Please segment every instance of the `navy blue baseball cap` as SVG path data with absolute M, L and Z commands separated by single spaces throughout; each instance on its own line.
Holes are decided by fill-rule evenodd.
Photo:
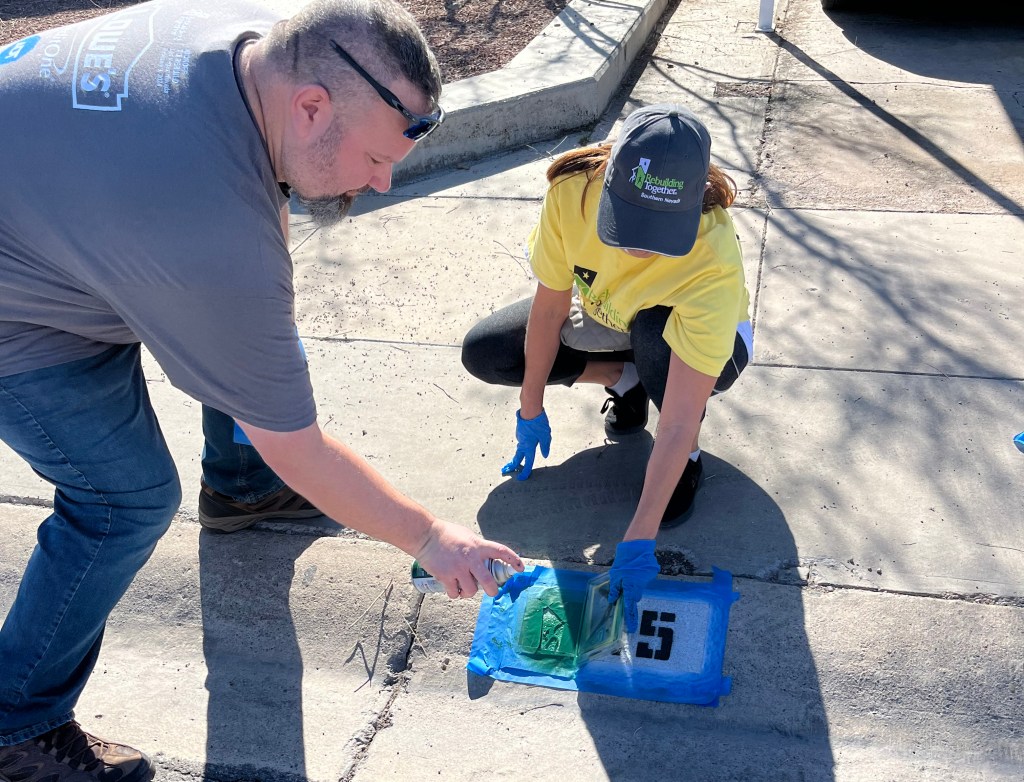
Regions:
M 628 116 L 611 151 L 598 211 L 597 228 L 599 239 L 608 246 L 644 250 L 670 256 L 682 256 L 690 252 L 696 242 L 710 162 L 711 138 L 704 124 L 687 108 L 673 104 L 657 104 L 638 109 Z

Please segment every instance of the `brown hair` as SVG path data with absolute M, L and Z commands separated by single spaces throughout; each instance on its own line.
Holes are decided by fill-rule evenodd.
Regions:
M 564 153 L 549 166 L 546 173 L 548 181 L 553 185 L 563 177 L 579 174 L 584 174 L 589 178 L 581 199 L 581 214 L 585 215 L 585 204 L 587 192 L 596 179 L 603 178 L 614 142 L 603 142 L 595 146 L 581 148 Z M 732 178 L 714 164 L 710 164 L 707 181 L 709 186 L 705 191 L 703 199 L 702 212 L 707 213 L 717 206 L 728 208 L 734 203 L 736 196 L 736 184 Z

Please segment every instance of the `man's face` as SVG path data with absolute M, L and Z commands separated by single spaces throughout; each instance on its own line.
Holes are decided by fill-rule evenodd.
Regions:
M 284 162 L 285 178 L 315 221 L 323 226 L 339 222 L 346 214 L 356 196 L 369 189 L 384 192 L 390 189 L 393 166 L 412 150 L 414 143 L 402 135 L 408 124 L 404 117 L 373 94 L 369 98 L 355 102 L 347 113 L 344 106 L 331 106 L 330 123 L 321 115 L 321 127 L 304 140 L 285 145 Z M 402 93 L 400 84 L 394 89 L 403 101 L 422 102 L 409 85 Z

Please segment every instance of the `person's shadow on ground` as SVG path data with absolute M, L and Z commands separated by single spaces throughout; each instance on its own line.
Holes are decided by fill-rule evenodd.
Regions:
M 303 664 L 289 604 L 295 563 L 317 537 L 302 535 L 275 535 L 273 548 L 254 550 L 251 531 L 226 535 L 203 531 L 200 537 L 200 588 L 208 694 L 206 762 L 203 779 L 236 779 L 250 769 L 245 778 L 257 779 L 258 770 L 275 769 L 274 778 L 283 782 L 304 782 L 307 778 L 303 737 L 304 727 L 302 701 Z
M 742 595 L 731 611 L 723 674 L 732 677 L 732 691 L 716 708 L 664 703 L 580 693 L 577 703 L 610 780 L 689 779 L 694 771 L 714 769 L 714 778 L 740 780 L 801 779 L 825 782 L 834 779 L 834 762 L 817 672 L 806 635 L 801 590 L 794 582 L 797 553 L 791 532 L 777 504 L 745 473 L 704 451 L 705 478 L 693 516 L 681 526 L 658 534 L 658 555 L 663 575 L 709 577 L 713 565 L 733 572 L 733 588 Z M 648 432 L 624 442 L 586 450 L 556 466 L 537 468 L 527 482 L 505 480 L 493 489 L 477 515 L 483 536 L 505 542 L 524 557 L 549 561 L 568 569 L 574 562 L 608 566 L 638 501 L 645 465 L 654 438 Z M 468 673 L 470 698 L 485 697 L 492 681 Z

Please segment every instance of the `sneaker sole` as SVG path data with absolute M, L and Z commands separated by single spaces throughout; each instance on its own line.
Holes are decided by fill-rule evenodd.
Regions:
M 672 519 L 662 521 L 658 529 L 671 529 L 680 526 L 692 516 L 698 504 L 698 498 L 704 478 L 702 473 L 698 481 L 693 500 L 687 510 Z
M 692 516 L 697 505 L 696 495 L 689 508 L 684 512 L 675 518 L 661 522 L 659 529 L 671 529 L 680 526 Z
M 315 518 L 323 515 L 318 509 L 297 511 L 274 511 L 235 517 L 210 517 L 201 512 L 199 514 L 199 520 L 202 527 L 211 531 L 227 533 L 239 531 L 247 528 L 259 521 L 270 519 L 286 520 Z
M 631 436 L 637 434 L 646 430 L 646 421 L 644 424 L 631 427 L 627 429 L 614 429 L 606 423 L 605 428 L 606 435 L 609 439 L 614 440 L 618 438 Z
M 138 782 L 152 782 L 156 775 L 157 770 L 156 766 L 148 755 L 140 752 L 149 765 L 149 769 L 144 776 L 139 778 Z

